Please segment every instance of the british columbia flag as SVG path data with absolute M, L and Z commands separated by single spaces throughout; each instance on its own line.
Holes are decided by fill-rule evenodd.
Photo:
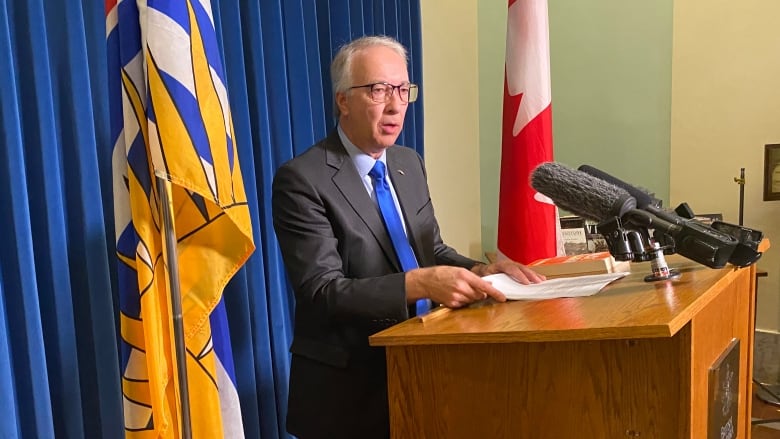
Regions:
M 120 305 L 122 378 L 126 437 L 180 437 L 181 414 L 177 400 L 177 382 L 169 288 L 166 275 L 178 275 L 181 288 L 188 388 L 190 395 L 191 429 L 194 438 L 244 437 L 222 296 L 223 287 L 254 250 L 249 211 L 236 151 L 224 73 L 209 0 L 106 0 L 106 32 L 109 66 L 111 126 L 113 155 L 114 199 Z M 163 251 L 164 233 L 156 175 L 164 177 L 172 185 L 172 203 L 179 273 L 167 273 Z

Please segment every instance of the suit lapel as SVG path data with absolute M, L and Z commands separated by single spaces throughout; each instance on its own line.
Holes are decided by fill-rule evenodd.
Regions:
M 356 213 L 366 225 L 379 244 L 387 258 L 399 272 L 401 269 L 390 239 L 375 203 L 370 197 L 365 188 L 360 177 L 357 172 L 340 140 L 335 130 L 329 137 L 326 146 L 326 160 L 328 165 L 335 170 L 332 181 Z

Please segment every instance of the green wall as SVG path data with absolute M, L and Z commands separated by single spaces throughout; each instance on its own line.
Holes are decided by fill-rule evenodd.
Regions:
M 506 28 L 507 6 L 506 2 L 490 1 L 478 1 L 478 39 L 479 73 L 479 131 L 480 153 L 480 181 L 481 235 L 482 245 L 485 250 L 495 249 L 497 237 L 497 212 L 498 206 L 502 109 Z
M 650 2 L 628 2 L 617 0 L 550 0 L 549 4 L 554 150 L 556 160 L 573 167 L 588 163 L 638 186 L 646 187 L 668 203 L 669 187 L 672 39 L 673 0 L 661 0 Z M 498 180 L 500 161 L 500 131 L 503 85 L 506 14 L 506 2 L 482 2 L 478 3 L 480 115 L 480 170 L 482 229 L 483 246 L 487 249 L 495 247 L 497 218 Z

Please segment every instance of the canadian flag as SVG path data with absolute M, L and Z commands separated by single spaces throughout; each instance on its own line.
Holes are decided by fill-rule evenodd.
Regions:
M 535 191 L 530 185 L 529 179 L 532 171 L 540 163 L 553 160 L 550 68 L 547 0 L 509 0 L 507 26 L 502 141 L 498 226 L 498 253 L 522 263 L 529 263 L 537 259 L 555 256 L 557 252 L 557 212 L 551 200 Z

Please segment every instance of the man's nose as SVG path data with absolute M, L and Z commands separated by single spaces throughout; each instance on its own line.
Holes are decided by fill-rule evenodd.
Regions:
M 400 89 L 395 88 L 391 94 L 389 99 L 385 105 L 385 112 L 397 113 L 400 109 L 405 103 L 401 100 L 400 95 Z

